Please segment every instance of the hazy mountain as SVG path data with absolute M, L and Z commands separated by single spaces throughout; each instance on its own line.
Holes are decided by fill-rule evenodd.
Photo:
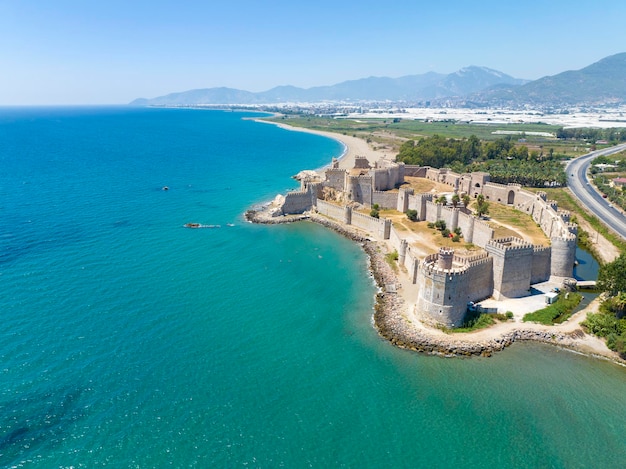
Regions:
M 620 53 L 603 59 L 582 69 L 574 71 L 566 71 L 553 76 L 547 76 L 518 87 L 499 87 L 490 89 L 476 94 L 469 99 L 493 105 L 518 105 L 522 104 L 541 105 L 573 105 L 614 104 L 626 102 L 626 53 Z
M 283 102 L 357 101 L 417 101 L 456 96 L 462 96 L 480 91 L 495 85 L 519 85 L 527 81 L 514 78 L 501 72 L 484 67 L 470 66 L 448 75 L 431 72 L 419 75 L 411 75 L 398 78 L 380 77 L 372 77 L 347 81 L 335 85 L 314 87 L 306 89 L 290 86 L 279 86 L 263 92 L 256 93 L 228 88 L 214 88 L 193 90 L 170 94 L 152 99 L 137 99 L 130 105 L 182 105 L 205 104 L 269 104 Z

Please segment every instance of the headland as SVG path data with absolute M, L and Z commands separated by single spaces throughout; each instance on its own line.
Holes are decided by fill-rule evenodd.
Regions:
M 393 162 L 391 155 L 373 149 L 364 140 L 354 137 L 279 125 L 285 128 L 319 134 L 342 142 L 346 148 L 344 155 L 324 170 L 318 170 L 319 178 L 302 177 L 300 190 L 278 196 L 273 202 L 259 210 L 246 212 L 246 217 L 250 222 L 270 224 L 311 221 L 331 229 L 361 245 L 370 259 L 370 269 L 378 285 L 373 322 L 380 335 L 396 346 L 424 353 L 450 357 L 489 356 L 517 341 L 535 341 L 554 345 L 622 364 L 626 363 L 601 340 L 585 333 L 580 325 L 589 311 L 596 311 L 599 305 L 598 299 L 561 324 L 549 326 L 521 321 L 523 314 L 544 307 L 544 294 L 529 295 L 530 287 L 543 293 L 568 284 L 574 259 L 576 227 L 569 222 L 569 215 L 558 210 L 554 202 L 541 196 L 529 195 L 518 185 L 503 186 L 490 183 L 484 175 L 458 175 L 446 170 L 407 168 Z M 478 189 L 492 201 L 512 205 L 529 213 L 550 239 L 549 246 L 534 246 L 523 239 L 514 237 L 498 239 L 469 213 L 434 203 L 430 196 L 399 188 L 406 174 L 428 178 L 449 186 L 451 191 L 478 194 Z M 373 219 L 361 210 L 375 204 L 396 209 L 416 208 L 420 220 L 448 220 L 448 226 L 462 226 L 464 236 L 474 243 L 485 248 L 488 252 L 464 258 L 442 250 L 428 255 L 428 249 L 420 249 L 419 239 L 408 237 L 388 219 Z M 500 312 L 515 311 L 511 321 L 499 322 L 487 328 L 465 333 L 450 333 L 446 326 L 458 326 L 470 297 L 496 307 Z M 399 255 L 399 269 L 393 269 L 386 257 L 393 252 Z

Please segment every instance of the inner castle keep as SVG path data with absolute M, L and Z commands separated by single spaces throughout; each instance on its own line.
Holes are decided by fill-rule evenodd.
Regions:
M 276 216 L 302 213 L 313 210 L 330 218 L 366 231 L 389 242 L 398 253 L 398 263 L 405 267 L 412 282 L 418 286 L 419 291 L 415 310 L 419 318 L 427 322 L 453 326 L 462 325 L 468 304 L 492 297 L 497 300 L 527 296 L 533 284 L 550 280 L 561 281 L 571 277 L 575 260 L 577 225 L 571 223 L 569 213 L 558 209 L 557 202 L 548 200 L 544 192 L 535 193 L 525 190 L 518 184 L 498 184 L 490 182 L 489 174 L 481 172 L 458 174 L 446 169 L 411 166 L 384 160 L 370 166 L 368 159 L 356 157 L 354 168 L 348 170 L 340 169 L 335 162 L 317 178 L 303 177 L 300 189 L 276 198 L 272 212 Z M 487 223 L 461 208 L 435 203 L 432 194 L 414 194 L 413 189 L 400 187 L 407 176 L 420 177 L 448 185 L 451 192 L 468 195 L 473 198 L 482 195 L 487 201 L 511 206 L 530 216 L 550 240 L 550 246 L 536 246 L 518 237 L 494 238 L 494 231 Z M 442 248 L 435 254 L 420 257 L 400 231 L 396 230 L 390 220 L 375 218 L 356 211 L 356 207 L 372 207 L 375 203 L 384 208 L 405 212 L 409 209 L 416 211 L 418 220 L 432 222 L 443 220 L 452 232 L 459 226 L 466 242 L 482 248 L 481 252 L 466 256 L 458 254 L 452 249 Z

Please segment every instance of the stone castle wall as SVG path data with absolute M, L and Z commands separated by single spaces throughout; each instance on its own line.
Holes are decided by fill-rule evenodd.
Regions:
M 389 239 L 391 224 L 390 220 L 382 218 L 375 218 L 358 212 L 352 211 L 352 225 L 363 230 L 373 233 L 383 239 Z
M 551 271 L 551 247 L 547 246 L 534 246 L 532 258 L 531 276 L 530 283 L 532 284 L 544 282 L 549 280 Z
M 389 209 L 396 209 L 398 205 L 398 192 L 390 192 L 386 191 L 384 192 L 376 191 L 372 192 L 372 205 L 377 204 L 382 208 Z
M 344 207 L 339 205 L 334 204 L 318 199 L 317 202 L 317 210 L 319 213 L 331 218 L 338 220 L 343 220 L 345 211 Z
M 325 177 L 325 185 L 339 191 L 345 191 L 346 187 L 346 178 L 347 172 L 342 169 L 335 169 L 331 168 L 326 170 Z
M 463 321 L 468 301 L 479 301 L 492 295 L 497 298 L 527 296 L 531 284 L 546 281 L 551 277 L 571 277 L 575 257 L 577 226 L 569 221 L 569 213 L 559 210 L 556 202 L 547 200 L 546 193 L 532 193 L 515 184 L 499 184 L 490 182 L 488 173 L 456 174 L 449 170 L 399 165 L 395 166 L 382 162 L 384 166 L 368 170 L 368 175 L 350 176 L 345 170 L 333 169 L 327 170 L 324 184 L 303 181 L 301 190 L 286 193 L 282 213 L 301 213 L 316 206 L 319 213 L 369 232 L 382 239 L 390 239 L 392 247 L 398 251 L 398 263 L 406 269 L 412 282 L 419 284 L 418 311 L 430 320 L 450 325 L 458 325 Z M 402 212 L 410 209 L 418 211 L 418 219 L 433 222 L 443 220 L 451 231 L 460 226 L 465 241 L 484 248 L 489 253 L 468 259 L 455 258 L 453 265 L 447 257 L 439 262 L 436 255 L 421 260 L 417 253 L 387 219 L 379 219 L 354 211 L 351 206 L 340 206 L 317 199 L 323 185 L 346 191 L 349 200 L 367 206 L 377 204 L 384 208 L 394 208 Z M 518 238 L 493 239 L 494 231 L 487 223 L 457 209 L 434 203 L 432 194 L 414 194 L 411 188 L 401 188 L 397 193 L 374 189 L 390 189 L 403 181 L 405 175 L 415 175 L 449 185 L 454 190 L 475 197 L 482 194 L 489 202 L 509 205 L 531 216 L 551 240 L 552 247 L 533 246 Z
M 424 178 L 426 177 L 426 173 L 428 168 L 426 167 L 411 165 L 405 165 L 405 176 L 414 177 L 419 177 Z
M 372 177 L 374 190 L 379 191 L 384 191 L 392 189 L 403 183 L 405 174 L 405 166 L 402 162 L 398 164 L 390 164 L 389 166 L 382 168 L 371 169 L 368 174 Z
M 282 214 L 300 214 L 311 209 L 315 204 L 322 186 L 318 183 L 309 183 L 304 189 L 287 192 L 284 197 L 284 202 L 282 206 Z
M 348 176 L 347 179 L 348 183 L 347 184 L 348 196 L 351 201 L 370 206 L 372 205 L 372 194 L 373 182 L 371 176 Z

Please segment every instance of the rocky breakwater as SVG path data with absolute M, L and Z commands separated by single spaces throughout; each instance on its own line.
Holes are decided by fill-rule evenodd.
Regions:
M 280 216 L 276 216 L 272 214 L 270 206 L 266 206 L 259 209 L 254 209 L 248 210 L 244 213 L 244 217 L 248 222 L 260 224 L 278 224 L 293 223 L 291 222 L 306 220 L 310 218 L 308 213 L 294 215 Z

